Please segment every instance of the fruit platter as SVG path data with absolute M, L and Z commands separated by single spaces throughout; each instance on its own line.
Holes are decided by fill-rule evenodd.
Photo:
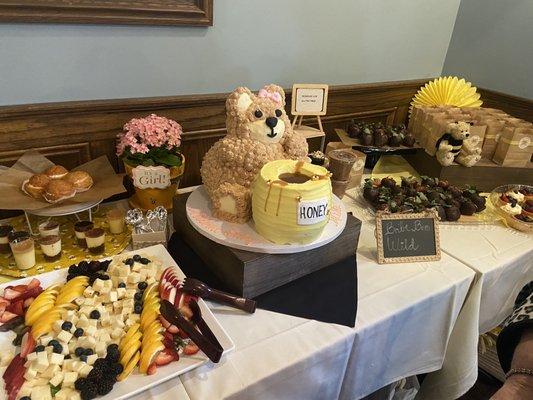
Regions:
M 497 188 L 492 191 L 490 196 L 490 200 L 497 213 L 505 220 L 508 225 L 518 230 L 526 232 L 533 232 L 533 187 L 525 185 L 505 185 Z
M 194 327 L 199 313 L 202 324 L 207 325 L 220 344 L 224 354 L 233 349 L 234 344 L 202 300 L 181 290 L 184 276 L 170 255 L 162 245 L 142 249 L 142 253 L 132 252 L 97 261 L 83 261 L 64 270 L 56 271 L 0 285 L 0 361 L 4 386 L 0 398 L 29 400 L 124 399 L 197 367 L 208 361 L 207 357 L 183 330 L 172 324 L 161 315 L 160 304 L 170 305 Z
M 436 211 L 441 222 L 454 222 L 460 220 L 465 223 L 470 219 L 480 221 L 482 220 L 476 217 L 486 209 L 486 199 L 472 186 L 461 188 L 450 184 L 444 180 L 424 176 L 420 179 L 402 177 L 399 185 L 394 178 L 388 177 L 380 179 L 366 179 L 363 188 L 362 197 L 373 206 L 374 211 L 383 211 L 393 213 L 417 213 L 432 209 Z

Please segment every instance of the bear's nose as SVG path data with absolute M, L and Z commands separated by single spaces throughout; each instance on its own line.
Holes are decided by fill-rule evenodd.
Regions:
M 271 129 L 275 127 L 277 125 L 278 119 L 275 117 L 267 117 L 265 121 L 267 126 L 271 128 Z

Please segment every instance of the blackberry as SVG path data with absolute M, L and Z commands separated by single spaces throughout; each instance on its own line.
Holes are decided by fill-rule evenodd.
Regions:
M 94 380 L 98 381 L 102 379 L 104 372 L 103 370 L 93 368 L 89 373 L 86 378 L 90 380 Z
M 107 260 L 103 261 L 100 261 L 100 270 L 105 271 L 107 271 L 107 269 L 111 262 L 111 260 Z
M 87 362 L 87 355 L 83 354 L 79 357 L 81 361 L 86 362 Z
M 148 284 L 145 282 L 139 282 L 138 284 L 138 288 L 141 290 L 145 290 L 147 288 Z
M 141 264 L 146 265 L 150 263 L 151 261 L 149 259 L 145 258 L 141 258 L 140 262 Z
M 92 349 L 88 348 L 86 350 L 85 348 L 84 354 L 87 356 L 93 355 L 94 353 L 94 351 Z
M 43 345 L 39 345 L 35 347 L 34 352 L 40 352 L 45 350 L 45 347 Z
M 120 357 L 120 353 L 118 347 L 118 345 L 114 344 L 112 344 L 107 347 L 107 350 L 106 361 L 115 363 L 116 361 L 117 363 Z
M 59 354 L 61 354 L 63 350 L 63 346 L 62 345 L 58 343 L 58 344 L 53 346 L 53 352 Z
M 92 319 L 99 319 L 100 317 L 100 312 L 97 310 L 93 310 L 92 312 L 91 310 L 90 317 Z
M 80 391 L 84 389 L 85 388 L 88 381 L 86 378 L 79 378 L 75 381 L 75 385 L 74 386 L 76 390 Z
M 113 363 L 109 365 L 108 370 L 108 371 L 110 374 L 115 376 L 121 374 L 123 371 L 123 366 L 119 363 Z
M 88 267 L 89 263 L 88 261 L 84 260 L 82 261 L 78 264 L 78 268 L 83 269 Z
M 87 382 L 84 387 L 80 392 L 81 399 L 84 400 L 91 400 L 97 397 L 98 395 L 98 388 L 97 384 L 91 381 L 87 381 Z
M 49 346 L 55 347 L 53 346 L 58 345 L 60 344 L 59 341 L 58 341 L 54 339 L 52 341 L 51 339 L 48 343 L 48 347 Z
M 70 331 L 71 330 L 73 326 L 72 322 L 68 321 L 65 321 L 61 326 L 62 330 Z
M 69 266 L 68 270 L 68 274 L 75 274 L 79 272 L 78 266 L 74 264 L 73 264 Z
M 106 358 L 98 358 L 93 365 L 93 370 L 97 370 L 102 371 L 106 370 L 108 363 L 105 359 Z
M 98 394 L 102 396 L 107 394 L 111 392 L 113 388 L 114 382 L 109 380 L 102 380 L 104 381 L 100 381 L 98 387 Z
M 76 277 L 78 275 L 69 273 L 67 276 L 66 280 L 69 281 Z
M 139 262 L 140 261 L 142 257 L 141 256 L 136 254 L 136 255 L 133 256 L 133 259 L 135 262 Z
M 140 292 L 136 292 L 134 296 L 134 300 L 138 301 L 142 300 L 143 294 Z
M 77 347 L 75 350 L 75 354 L 78 358 L 79 357 L 83 355 L 85 350 L 81 347 Z
M 141 314 L 142 310 L 142 304 L 140 303 L 136 303 L 134 307 L 134 313 L 139 314 Z
M 85 331 L 81 328 L 78 328 L 74 331 L 73 336 L 77 338 L 78 338 L 82 336 L 84 332 Z
M 91 261 L 89 264 L 89 271 L 93 273 L 98 272 L 100 269 L 100 262 L 98 261 Z
M 126 288 L 126 283 L 124 282 L 122 282 L 118 284 L 118 288 Z

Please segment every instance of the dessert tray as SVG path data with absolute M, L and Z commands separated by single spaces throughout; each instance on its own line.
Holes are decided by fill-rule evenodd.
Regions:
M 182 306 L 192 299 L 179 288 L 185 276 L 162 244 L 134 252 L 124 253 L 107 260 L 103 259 L 93 267 L 84 265 L 89 272 L 80 272 L 80 264 L 73 269 L 55 271 L 40 275 L 36 278 L 27 278 L 0 285 L 3 302 L 14 302 L 17 298 L 10 300 L 18 289 L 33 290 L 45 295 L 45 301 L 54 293 L 53 310 L 38 314 L 44 298 L 38 294 L 25 310 L 22 320 L 32 328 L 22 339 L 20 353 L 12 343 L 14 331 L 0 332 L 0 358 L 3 362 L 0 370 L 3 375 L 0 399 L 14 399 L 26 395 L 30 386 L 33 400 L 33 385 L 39 385 L 40 390 L 56 392 L 55 399 L 80 399 L 81 390 L 88 391 L 87 380 L 94 391 L 102 391 L 99 387 L 107 383 L 109 389 L 84 398 L 95 398 L 105 400 L 123 400 L 209 362 L 208 357 L 192 342 L 177 328 L 168 345 L 168 335 L 174 325 L 166 324 L 153 306 L 153 301 L 180 302 L 174 306 L 182 311 Z M 218 341 L 225 355 L 234 348 L 234 344 L 202 299 L 198 297 L 197 302 L 203 319 Z M 121 312 L 116 310 L 115 303 L 122 301 L 134 301 L 128 293 L 132 289 L 135 293 L 135 306 L 132 310 L 123 303 Z M 44 370 L 41 362 L 57 369 L 50 379 L 46 377 Z M 19 393 L 8 397 L 6 391 L 16 385 L 23 385 Z M 58 309 L 62 319 L 51 322 L 45 314 L 51 314 Z M 125 368 L 115 372 L 116 383 L 108 375 L 123 363 Z M 139 372 L 143 365 L 143 351 L 153 355 L 145 358 L 144 373 Z M 97 365 L 102 367 L 101 378 L 94 378 Z M 123 288 L 118 301 L 110 296 L 117 295 L 118 288 Z M 110 345 L 115 346 L 116 355 L 110 356 Z M 22 358 L 18 366 L 13 366 L 17 357 Z M 79 294 L 73 294 L 71 290 L 76 290 L 81 286 Z M 124 328 L 115 327 L 119 319 Z M 15 356 L 11 362 L 5 360 L 6 354 L 8 358 Z M 81 329 L 82 319 L 88 323 Z M 31 311 L 35 302 L 37 311 Z M 106 274 L 107 278 L 103 280 L 99 278 Z M 110 285 L 111 291 L 103 290 Z M 154 332 L 153 325 L 160 327 Z M 91 335 L 89 329 L 96 331 Z M 45 393 L 47 399 L 50 393 Z
M 199 186 L 187 199 L 186 207 L 187 217 L 192 226 L 204 236 L 217 243 L 237 249 L 261 253 L 276 254 L 287 254 L 301 252 L 317 248 L 331 242 L 339 236 L 346 225 L 347 217 L 345 206 L 337 196 L 333 195 L 333 205 L 329 221 L 321 235 L 316 241 L 306 244 L 282 245 L 273 243 L 264 238 L 255 231 L 253 221 L 243 224 L 231 223 L 218 219 L 212 215 L 210 201 L 208 196 L 203 186 Z

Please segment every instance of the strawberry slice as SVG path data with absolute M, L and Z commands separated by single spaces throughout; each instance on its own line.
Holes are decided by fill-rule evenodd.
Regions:
M 28 285 L 15 285 L 17 286 L 13 286 L 12 289 L 21 293 L 24 293 L 27 289 L 28 291 Z
M 28 354 L 32 353 L 35 348 L 36 344 L 35 340 L 29 331 L 27 332 L 26 332 L 22 338 L 21 345 L 21 351 L 20 355 L 22 358 L 26 358 Z
M 4 311 L 0 317 L 0 322 L 3 323 L 7 322 L 16 317 L 17 317 L 17 315 L 8 311 Z
M 148 367 L 147 372 L 148 375 L 152 375 L 156 373 L 157 369 L 157 366 L 155 362 L 154 362 Z
M 185 346 L 183 350 L 183 353 L 187 355 L 192 355 L 196 354 L 199 350 L 199 347 L 195 344 L 192 342 L 191 342 Z
M 25 359 L 21 358 L 20 354 L 17 354 L 11 361 L 7 368 L 6 369 L 2 377 L 6 382 L 6 383 L 11 381 L 12 376 L 19 371 L 24 367 L 24 360 Z
M 25 309 L 29 307 L 35 299 L 34 297 L 30 297 L 26 299 L 25 298 L 23 305 Z
M 24 314 L 23 303 L 24 305 L 24 300 L 20 299 L 11 303 L 10 305 L 6 307 L 6 311 L 9 312 L 22 316 Z
M 166 349 L 160 352 L 154 361 L 154 363 L 158 366 L 163 366 L 168 364 L 179 359 L 179 355 L 172 349 L 170 349 L 166 348 Z
M 13 287 L 7 287 L 4 291 L 4 298 L 11 301 L 17 298 L 21 295 L 21 293 L 13 289 Z
M 39 288 L 41 284 L 39 280 L 35 278 L 33 278 L 28 284 L 28 289 L 32 289 Z
M 36 297 L 44 290 L 40 287 L 36 287 L 25 291 L 26 292 L 20 294 L 20 296 L 16 299 L 26 299 L 32 297 Z

